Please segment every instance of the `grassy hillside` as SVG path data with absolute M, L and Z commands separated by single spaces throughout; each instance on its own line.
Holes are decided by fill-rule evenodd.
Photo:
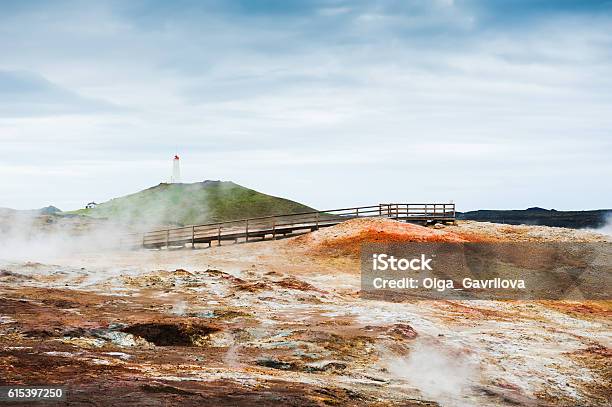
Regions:
M 154 225 L 171 224 L 184 225 L 205 223 L 252 217 L 310 211 L 314 209 L 293 201 L 268 195 L 243 187 L 232 182 L 212 181 L 205 181 L 200 183 L 184 184 L 167 184 L 163 183 L 151 188 L 127 196 L 116 198 L 100 204 L 96 208 L 79 210 L 72 213 L 94 217 L 102 217 L 119 220 L 129 223 L 137 223 Z

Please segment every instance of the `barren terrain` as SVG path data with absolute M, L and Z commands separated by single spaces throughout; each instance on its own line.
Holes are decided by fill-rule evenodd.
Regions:
M 372 241 L 609 241 L 608 237 L 589 232 L 538 226 L 513 226 L 461 221 L 458 226 L 427 228 L 385 220 L 358 220 L 290 239 L 226 245 L 198 250 L 122 251 L 90 251 L 40 260 L 6 261 L 0 264 L 0 384 L 60 384 L 68 387 L 68 405 L 166 405 L 421 406 L 526 405 L 606 406 L 612 404 L 612 302 L 412 301 L 397 303 L 360 299 L 359 244 Z

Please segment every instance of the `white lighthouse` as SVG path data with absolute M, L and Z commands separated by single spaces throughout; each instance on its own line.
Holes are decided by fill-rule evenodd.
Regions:
M 180 160 L 178 155 L 175 155 L 173 161 L 173 165 L 172 174 L 170 182 L 173 183 L 179 183 L 181 182 L 180 171 Z

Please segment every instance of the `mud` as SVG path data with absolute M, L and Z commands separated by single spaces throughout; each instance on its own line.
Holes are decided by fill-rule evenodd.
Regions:
M 329 406 L 417 406 L 528 405 L 605 406 L 611 404 L 611 302 L 407 301 L 396 303 L 366 300 L 359 298 L 359 262 L 352 254 L 365 235 L 386 226 L 377 221 L 371 225 L 357 224 L 342 225 L 295 239 L 230 245 L 199 250 L 84 253 L 47 262 L 2 262 L 0 271 L 0 384 L 61 384 L 68 387 L 68 405 Z M 459 240 L 514 239 L 566 239 L 569 233 L 551 228 L 550 234 L 524 227 L 509 229 L 471 223 L 426 230 L 393 223 L 385 238 L 400 233 L 401 239 L 422 238 Z M 600 236 L 572 235 L 576 238 L 596 239 Z

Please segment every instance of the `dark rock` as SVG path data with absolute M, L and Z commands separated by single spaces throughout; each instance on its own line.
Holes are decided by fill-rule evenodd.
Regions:
M 599 228 L 605 225 L 610 216 L 612 216 L 612 210 L 608 209 L 581 211 L 566 211 L 548 210 L 537 207 L 533 207 L 525 210 L 481 210 L 465 212 L 457 212 L 457 219 L 462 220 L 470 220 L 517 225 L 522 224 L 574 228 L 578 229 L 583 228 Z
M 296 370 L 297 367 L 295 363 L 289 362 L 280 361 L 280 360 L 265 358 L 267 359 L 259 359 L 256 363 L 260 366 L 277 369 L 282 370 Z
M 215 327 L 199 324 L 188 325 L 186 324 L 160 323 L 155 322 L 151 323 L 143 323 L 131 325 L 120 331 L 131 334 L 142 338 L 159 346 L 196 346 L 199 338 L 206 336 L 214 332 L 218 332 L 220 329 Z
M 392 326 L 387 332 L 393 336 L 398 337 L 404 339 L 415 339 L 418 335 L 416 331 L 408 324 L 399 323 Z

